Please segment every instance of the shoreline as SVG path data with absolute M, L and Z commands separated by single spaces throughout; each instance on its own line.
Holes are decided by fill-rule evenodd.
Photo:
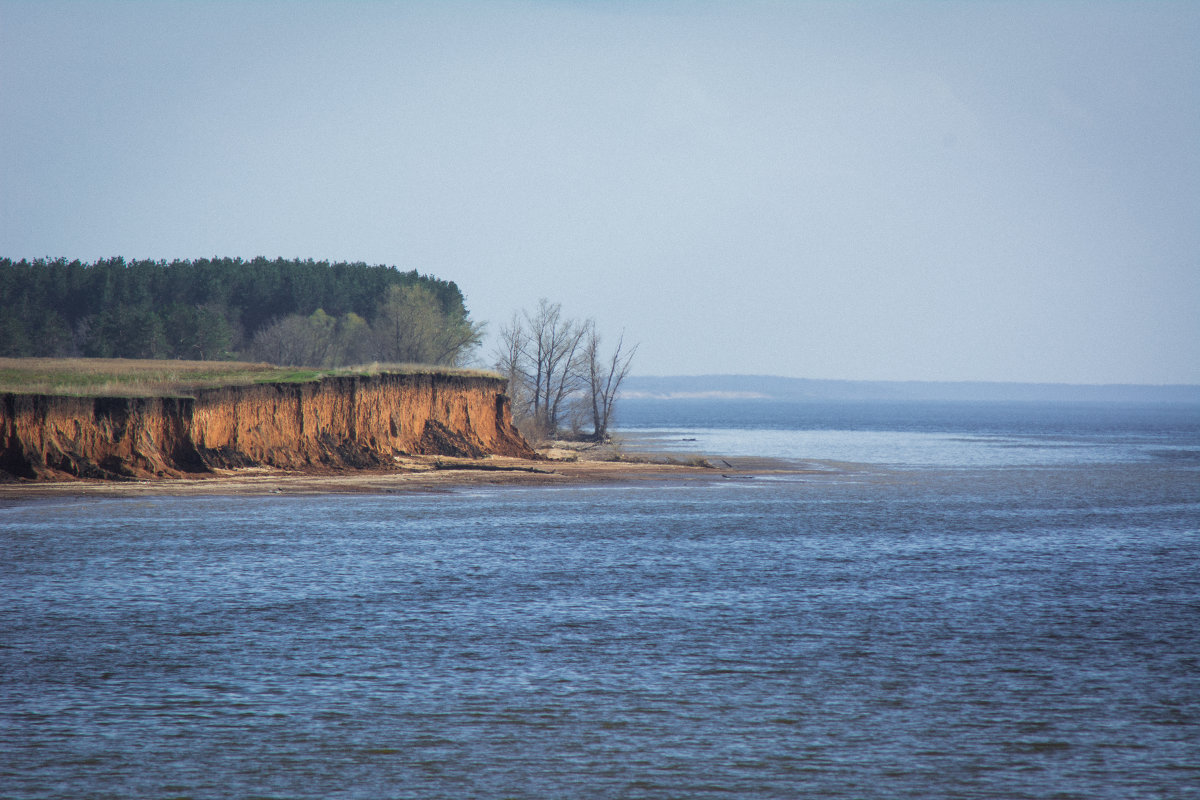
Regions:
M 540 460 L 493 455 L 479 460 L 434 456 L 413 456 L 400 459 L 395 468 L 343 470 L 290 470 L 262 467 L 217 470 L 203 476 L 149 480 L 112 481 L 88 479 L 0 483 L 0 507 L 43 500 L 172 496 L 263 496 L 334 494 L 385 494 L 446 492 L 463 488 L 501 486 L 572 486 L 741 480 L 761 475 L 806 473 L 804 469 L 764 459 L 713 459 L 718 466 L 696 454 L 668 453 L 642 454 L 632 457 L 621 456 L 617 447 L 558 442 L 539 450 Z

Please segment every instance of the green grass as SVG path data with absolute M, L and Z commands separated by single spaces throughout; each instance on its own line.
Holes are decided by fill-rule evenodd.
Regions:
M 261 363 L 237 362 L 116 359 L 0 358 L 0 393 L 43 394 L 81 396 L 186 396 L 200 389 L 266 383 L 307 383 L 334 376 L 389 374 L 432 374 L 471 377 L 499 377 L 490 371 L 412 364 L 377 364 L 331 369 L 287 367 Z

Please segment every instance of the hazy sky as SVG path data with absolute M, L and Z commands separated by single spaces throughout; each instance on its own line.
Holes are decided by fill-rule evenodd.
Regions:
M 1005 2 L 528 2 L 522 3 L 0 2 L 0 256 L 82 258 L 306 257 L 391 264 L 457 281 L 474 318 L 497 326 L 542 295 L 640 343 L 638 374 L 767 373 L 810 378 L 1200 383 L 1200 2 Z

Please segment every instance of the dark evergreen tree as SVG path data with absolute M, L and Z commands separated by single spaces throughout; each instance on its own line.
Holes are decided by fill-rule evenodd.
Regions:
M 424 296 L 436 298 L 441 317 L 460 334 L 469 321 L 462 295 L 455 283 L 383 265 L 305 260 L 220 258 L 171 261 L 131 261 L 116 256 L 89 264 L 64 259 L 24 261 L 0 258 L 0 356 L 66 355 L 208 359 L 237 357 L 258 334 L 276 321 L 295 316 L 308 319 L 318 310 L 339 322 L 333 327 L 337 343 L 326 360 L 370 353 L 367 326 L 374 322 L 391 288 L 420 289 Z M 437 354 L 440 360 L 459 360 L 474 343 L 474 338 L 452 355 Z

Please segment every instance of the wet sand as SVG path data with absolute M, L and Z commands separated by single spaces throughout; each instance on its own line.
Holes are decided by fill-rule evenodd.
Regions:
M 279 495 L 286 494 L 435 492 L 475 486 L 543 486 L 657 482 L 747 480 L 759 475 L 795 473 L 794 467 L 764 459 L 729 459 L 691 454 L 641 454 L 627 457 L 610 447 L 558 443 L 538 451 L 542 458 L 534 460 L 493 456 L 477 460 L 418 455 L 397 460 L 395 468 L 383 470 L 295 471 L 261 468 L 222 470 L 198 477 L 119 481 L 85 480 L 0 483 L 0 506 L 24 501 L 64 498 L 163 496 Z

